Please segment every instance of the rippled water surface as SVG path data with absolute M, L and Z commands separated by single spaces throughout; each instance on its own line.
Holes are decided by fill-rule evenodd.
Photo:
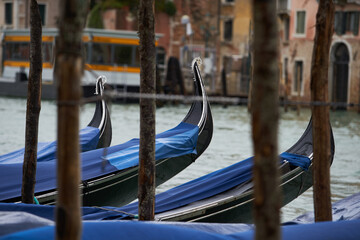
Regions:
M 250 117 L 245 106 L 229 106 L 225 108 L 218 106 L 212 106 L 214 125 L 214 133 L 212 141 L 209 147 L 198 160 L 182 172 L 164 184 L 158 187 L 157 192 L 160 192 L 239 161 L 253 155 L 250 124 Z M 331 112 L 331 119 L 335 142 L 335 155 L 334 162 L 331 168 L 331 181 L 332 201 L 336 201 L 360 191 L 360 114 L 353 112 Z M 0 155 L 24 146 L 26 103 L 26 99 L 0 98 Z M 139 136 L 139 107 L 135 104 L 122 105 L 114 103 L 111 108 L 113 131 L 113 137 L 112 146 Z M 294 110 L 286 113 L 281 108 L 281 119 L 279 129 L 279 152 L 285 151 L 300 137 L 307 125 L 311 112 L 307 109 L 303 109 L 299 117 Z M 40 118 L 39 135 L 39 141 L 53 141 L 56 137 L 56 103 L 51 101 L 43 101 Z M 170 105 L 158 109 L 156 113 L 157 121 L 156 126 L 157 132 L 161 132 L 177 125 L 187 113 L 190 105 Z M 312 188 L 282 209 L 284 221 L 290 220 L 301 214 L 313 210 Z M 94 104 L 89 104 L 82 107 L 81 114 L 81 127 L 86 126 L 94 111 Z

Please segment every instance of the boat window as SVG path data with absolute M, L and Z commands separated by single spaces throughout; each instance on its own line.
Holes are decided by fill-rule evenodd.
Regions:
M 83 52 L 83 59 L 84 59 L 86 63 L 90 63 L 89 56 L 90 56 L 89 49 L 90 49 L 89 47 L 89 43 L 83 43 L 83 47 L 82 52 L 83 50 L 82 54 Z
M 140 65 L 140 59 L 139 46 L 136 46 L 135 49 L 135 66 L 139 67 Z
M 52 62 L 52 43 L 43 43 L 42 46 L 43 62 Z
M 110 44 L 105 44 L 93 43 L 92 48 L 91 59 L 91 63 L 96 64 L 107 65 L 111 65 L 112 63 L 112 59 L 111 52 L 112 54 L 111 48 L 112 50 L 112 45 Z
M 5 58 L 6 60 L 21 61 L 29 61 L 29 43 L 23 42 L 7 42 L 5 46 Z
M 28 42 L 8 42 L 7 44 L 6 42 L 5 53 L 5 60 L 20 61 L 29 61 L 30 57 L 30 46 Z M 52 58 L 52 43 L 47 43 L 47 42 L 42 44 L 43 63 L 44 62 L 51 62 Z
M 165 61 L 166 55 L 165 49 L 162 47 L 157 47 L 156 50 L 156 63 L 159 65 L 165 65 Z
M 122 66 L 125 65 L 129 66 L 132 65 L 133 60 L 133 56 L 132 52 L 133 50 L 133 46 L 119 45 L 114 45 L 114 54 L 115 52 L 114 59 L 114 65 Z

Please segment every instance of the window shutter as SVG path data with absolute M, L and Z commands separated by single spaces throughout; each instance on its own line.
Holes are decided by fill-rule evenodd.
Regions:
M 355 36 L 357 36 L 359 32 L 359 12 L 354 12 L 354 23 L 352 31 Z
M 341 24 L 342 26 L 341 22 L 342 18 L 340 17 L 342 16 L 340 12 L 335 12 L 334 21 L 334 28 L 335 32 L 337 35 L 341 35 Z
M 341 16 L 341 34 L 345 34 L 346 33 L 347 21 L 347 13 L 345 12 L 340 12 Z

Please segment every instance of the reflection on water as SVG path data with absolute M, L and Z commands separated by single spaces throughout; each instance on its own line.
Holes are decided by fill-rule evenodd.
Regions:
M 245 106 L 229 106 L 225 108 L 218 106 L 212 106 L 214 122 L 214 132 L 213 139 L 209 147 L 198 160 L 182 172 L 164 184 L 158 187 L 157 192 L 160 192 L 239 161 L 253 155 L 250 122 L 250 117 Z M 331 168 L 331 182 L 332 200 L 336 201 L 360 191 L 360 115 L 353 112 L 330 112 L 331 120 L 335 141 L 335 155 L 334 162 Z M 0 125 L 0 155 L 24 146 L 26 99 L 20 99 L 0 98 Z M 113 145 L 126 141 L 139 136 L 139 106 L 134 104 L 124 105 L 112 104 L 111 109 L 113 128 Z M 302 109 L 301 115 L 297 116 L 296 111 L 290 111 L 286 113 L 281 108 L 281 118 L 279 128 L 279 152 L 285 151 L 298 139 L 305 129 L 311 114 L 310 109 Z M 49 101 L 43 101 L 40 118 L 39 135 L 39 141 L 48 141 L 56 139 L 56 103 Z M 157 110 L 156 114 L 157 122 L 156 128 L 158 133 L 177 125 L 185 116 L 190 105 L 178 105 L 176 106 L 166 106 Z M 301 214 L 313 210 L 312 189 L 310 189 L 282 209 L 283 221 L 290 220 Z M 81 127 L 85 127 L 90 120 L 94 110 L 94 104 L 89 104 L 82 107 L 81 114 Z

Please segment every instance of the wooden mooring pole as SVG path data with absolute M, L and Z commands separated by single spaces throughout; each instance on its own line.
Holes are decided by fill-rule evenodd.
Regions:
M 23 170 L 22 189 L 21 193 L 22 195 L 22 203 L 34 203 L 34 193 L 36 177 L 37 155 L 38 134 L 39 116 L 41 108 L 41 94 L 42 72 L 42 27 L 41 18 L 38 5 L 36 0 L 31 0 L 30 5 L 30 67 L 28 85 L 26 120 L 25 147 Z
M 278 106 L 279 102 L 278 85 L 278 37 L 276 7 L 276 1 L 253 0 L 253 7 L 254 28 L 253 49 L 253 59 L 254 63 L 252 87 L 252 102 L 251 106 L 252 118 L 252 134 L 254 146 L 254 220 L 256 227 L 255 239 L 261 240 L 268 239 L 280 239 L 280 208 L 281 202 L 279 184 L 279 175 L 278 170 L 279 166 L 278 145 L 278 140 L 277 136 L 279 112 Z
M 155 186 L 155 115 L 156 103 L 155 98 L 149 99 L 140 98 L 140 136 L 139 159 L 138 202 L 139 220 L 154 220 Z M 154 0 L 140 0 L 139 13 L 138 11 L 139 23 L 140 51 L 140 94 L 156 94 L 155 77 L 155 37 Z
M 329 116 L 329 106 L 323 105 L 312 105 L 313 125 L 314 159 L 313 179 L 314 199 L 315 221 L 331 221 L 332 219 L 331 197 L 330 184 L 330 162 L 331 152 Z M 334 5 L 332 0 L 320 0 L 318 11 L 316 17 L 316 28 L 311 69 L 311 96 L 312 102 L 319 102 L 324 103 L 328 102 L 328 75 L 329 53 L 334 26 L 333 27 L 334 17 Z
M 59 24 L 59 35 L 56 44 L 56 52 L 55 79 L 58 84 L 57 98 L 58 98 L 58 121 L 57 178 L 58 195 L 56 205 L 56 238 L 65 240 L 74 239 L 80 239 L 82 227 L 81 220 L 81 213 L 80 209 L 81 205 L 79 184 L 81 179 L 80 172 L 79 118 L 80 102 L 82 96 L 81 79 L 83 73 L 82 40 L 82 31 L 84 26 L 85 16 L 85 11 L 87 8 L 87 1 L 83 0 L 66 0 L 60 2 L 59 7 L 60 11 Z

